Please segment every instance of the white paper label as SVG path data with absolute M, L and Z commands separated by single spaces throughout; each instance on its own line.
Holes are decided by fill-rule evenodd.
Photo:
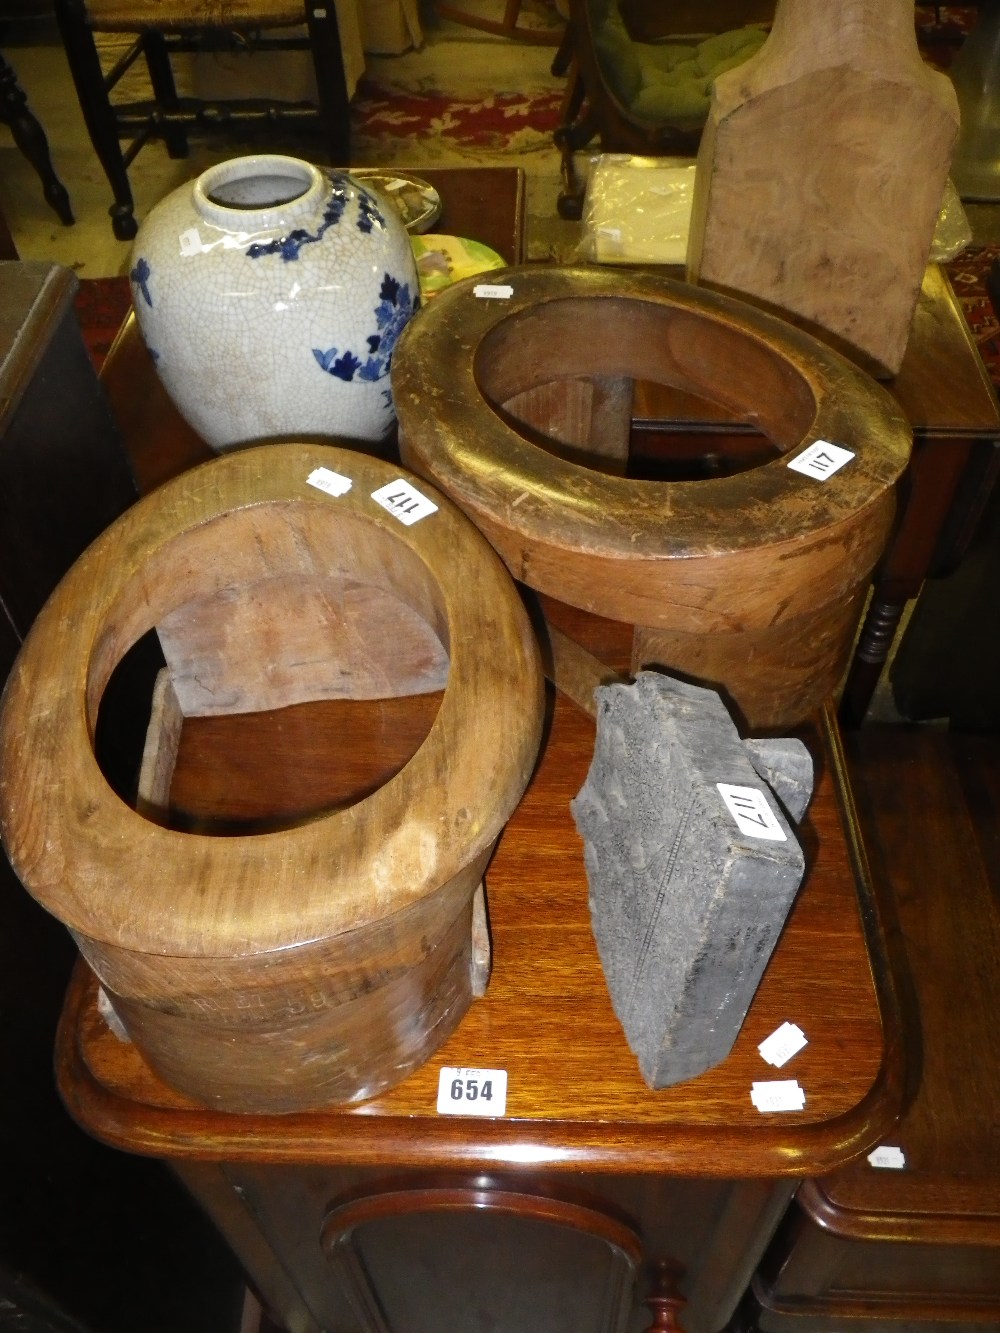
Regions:
M 511 285 L 482 283 L 474 286 L 473 291 L 474 296 L 481 299 L 497 299 L 506 300 L 512 298 L 514 290 Z
M 823 440 L 818 440 L 787 464 L 789 468 L 821 481 L 826 480 L 855 457 L 853 452 Z
M 352 486 L 352 480 L 325 467 L 320 467 L 311 472 L 306 480 L 308 484 L 335 497 L 339 497 L 349 492 Z
M 897 1146 L 881 1145 L 868 1155 L 868 1161 L 875 1168 L 904 1169 L 906 1164 L 904 1152 Z
M 186 257 L 201 254 L 203 250 L 202 241 L 197 227 L 192 227 L 181 233 L 179 237 L 180 252 L 181 256 Z
M 438 506 L 421 493 L 406 480 L 401 478 L 372 493 L 371 498 L 395 516 L 404 525 L 409 526 L 437 511 Z
M 741 832 L 748 836 L 765 840 L 786 841 L 786 835 L 780 825 L 763 792 L 757 789 L 720 783 L 717 787 L 729 811 Z
M 793 1023 L 785 1022 L 758 1046 L 758 1050 L 765 1061 L 774 1066 L 780 1068 L 807 1044 L 807 1039 L 801 1029 Z
M 805 1102 L 805 1093 L 796 1080 L 753 1082 L 751 1092 L 751 1099 L 756 1108 L 762 1113 L 777 1112 L 803 1109 Z
M 505 1113 L 507 1074 L 506 1070 L 451 1067 L 442 1067 L 440 1071 L 437 1104 L 437 1113 L 484 1117 L 502 1117 Z

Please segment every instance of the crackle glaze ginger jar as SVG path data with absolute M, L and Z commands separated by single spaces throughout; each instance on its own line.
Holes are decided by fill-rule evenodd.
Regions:
M 279 155 L 247 156 L 218 164 L 164 198 L 142 223 L 133 246 L 130 277 L 137 322 L 166 390 L 188 423 L 217 451 L 277 439 L 327 437 L 371 443 L 382 440 L 395 422 L 389 376 L 392 350 L 401 329 L 420 303 L 417 274 L 408 234 L 396 211 L 348 174 Z

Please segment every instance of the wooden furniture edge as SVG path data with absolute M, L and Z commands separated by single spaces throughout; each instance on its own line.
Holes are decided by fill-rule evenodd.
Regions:
M 916 1321 L 919 1327 L 934 1327 L 926 1321 L 939 1320 L 948 1324 L 980 1323 L 991 1328 L 996 1328 L 996 1302 L 991 1298 L 966 1297 L 957 1301 L 951 1293 L 933 1296 L 925 1292 L 914 1298 L 892 1294 L 874 1294 L 865 1296 L 835 1295 L 814 1295 L 799 1297 L 776 1297 L 771 1287 L 757 1275 L 752 1278 L 751 1289 L 755 1300 L 766 1314 L 813 1319 Z
M 113 1147 L 161 1158 L 431 1169 L 523 1169 L 732 1178 L 732 1153 L 720 1152 L 720 1141 L 733 1135 L 724 1125 L 681 1126 L 593 1125 L 546 1120 L 457 1120 L 428 1117 L 414 1130 L 411 1116 L 378 1116 L 377 1129 L 368 1115 L 341 1111 L 243 1116 L 196 1107 L 158 1106 L 134 1102 L 98 1082 L 85 1061 L 78 1036 L 97 983 L 82 962 L 77 967 L 57 1033 L 56 1056 L 57 1083 L 67 1109 L 84 1130 Z M 758 1178 L 824 1175 L 873 1148 L 899 1119 L 908 1097 L 908 1046 L 892 952 L 884 940 L 886 915 L 858 835 L 836 726 L 828 707 L 820 719 L 836 779 L 883 1030 L 884 1048 L 880 1072 L 867 1093 L 851 1111 L 825 1122 L 795 1125 L 761 1123 L 753 1132 Z
M 921 1213 L 894 1213 L 867 1208 L 849 1208 L 839 1204 L 828 1195 L 821 1179 L 809 1179 L 797 1190 L 797 1201 L 810 1220 L 823 1230 L 841 1238 L 885 1242 L 913 1242 L 1000 1247 L 1000 1210 L 995 1214 L 960 1214 L 948 1213 L 931 1208 Z

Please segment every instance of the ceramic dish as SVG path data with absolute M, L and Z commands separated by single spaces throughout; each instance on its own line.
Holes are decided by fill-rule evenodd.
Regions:
M 425 301 L 453 283 L 476 274 L 506 267 L 506 262 L 498 253 L 480 242 L 466 238 L 434 233 L 427 236 L 411 236 L 411 243 L 416 261 L 421 295 Z
M 351 169 L 350 174 L 370 188 L 374 188 L 389 199 L 399 212 L 406 228 L 411 234 L 419 234 L 429 229 L 441 215 L 442 203 L 437 190 L 425 180 L 408 172 L 382 169 L 359 169 Z

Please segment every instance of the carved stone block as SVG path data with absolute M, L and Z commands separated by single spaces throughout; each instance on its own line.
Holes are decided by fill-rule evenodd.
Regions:
M 804 874 L 804 858 L 790 821 L 804 813 L 812 788 L 812 765 L 807 749 L 795 739 L 744 743 L 717 692 L 646 671 L 631 685 L 610 684 L 596 690 L 598 714 L 594 759 L 586 781 L 571 808 L 584 842 L 593 929 L 614 1008 L 648 1085 L 658 1089 L 694 1076 L 722 1061 L 733 1046 Z

